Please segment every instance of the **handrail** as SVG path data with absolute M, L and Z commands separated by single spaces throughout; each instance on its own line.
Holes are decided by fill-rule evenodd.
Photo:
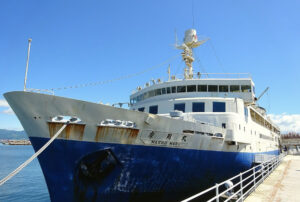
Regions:
M 220 198 L 226 198 L 224 202 L 228 201 L 236 197 L 236 201 L 242 201 L 261 183 L 263 182 L 279 164 L 286 155 L 286 152 L 277 156 L 276 156 L 263 162 L 258 165 L 251 168 L 220 183 L 216 183 L 215 185 L 192 196 L 182 201 L 183 202 L 187 202 L 204 195 L 211 191 L 215 190 L 215 195 L 211 198 L 207 200 L 209 202 L 214 201 L 218 202 Z M 238 181 L 231 186 L 220 192 L 220 187 L 225 185 L 229 181 L 234 181 L 232 180 Z M 243 178 L 243 175 L 247 175 L 245 174 L 249 175 Z M 240 188 L 234 191 L 238 187 Z M 231 193 L 227 195 L 226 193 Z

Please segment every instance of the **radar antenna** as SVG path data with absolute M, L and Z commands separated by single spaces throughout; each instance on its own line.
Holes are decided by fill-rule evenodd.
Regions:
M 193 48 L 195 48 L 201 45 L 207 41 L 209 39 L 205 39 L 200 41 L 199 42 L 197 37 L 196 30 L 194 29 L 190 29 L 185 32 L 184 42 L 180 45 L 178 46 L 176 42 L 176 48 L 179 49 L 183 49 L 183 52 L 181 53 L 183 61 L 185 62 L 186 66 L 184 69 L 184 78 L 187 79 L 193 79 L 193 69 L 192 64 L 194 60 L 193 55 Z

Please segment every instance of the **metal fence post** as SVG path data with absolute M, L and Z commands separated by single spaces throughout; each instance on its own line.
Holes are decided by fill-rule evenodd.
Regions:
M 216 194 L 217 198 L 216 196 L 216 202 L 219 202 L 219 187 L 217 182 L 216 184 Z
M 256 171 L 255 173 L 255 168 L 254 166 L 253 170 L 254 184 L 254 188 L 256 188 L 256 179 L 255 175 Z
M 242 173 L 240 173 L 240 181 L 241 195 L 241 201 L 243 201 L 243 185 L 242 182 L 243 184 L 242 177 Z
M 264 179 L 264 166 L 265 168 L 264 164 L 260 164 L 263 166 L 261 166 L 262 176 L 263 181 Z

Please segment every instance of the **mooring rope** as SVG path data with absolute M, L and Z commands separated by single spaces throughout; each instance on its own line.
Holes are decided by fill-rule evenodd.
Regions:
M 33 155 L 27 160 L 16 169 L 13 171 L 8 175 L 0 181 L 0 186 L 2 185 L 9 180 L 18 173 L 25 167 L 40 154 L 57 138 L 66 127 L 67 126 L 69 122 L 66 122 L 56 134 L 42 147 Z

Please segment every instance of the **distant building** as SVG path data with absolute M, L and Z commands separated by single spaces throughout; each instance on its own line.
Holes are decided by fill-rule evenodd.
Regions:
M 283 134 L 281 137 L 282 141 L 281 145 L 282 145 L 283 150 L 285 150 L 289 153 L 287 154 L 300 154 L 300 134 L 298 133 L 293 133 L 291 132 L 287 134 Z

